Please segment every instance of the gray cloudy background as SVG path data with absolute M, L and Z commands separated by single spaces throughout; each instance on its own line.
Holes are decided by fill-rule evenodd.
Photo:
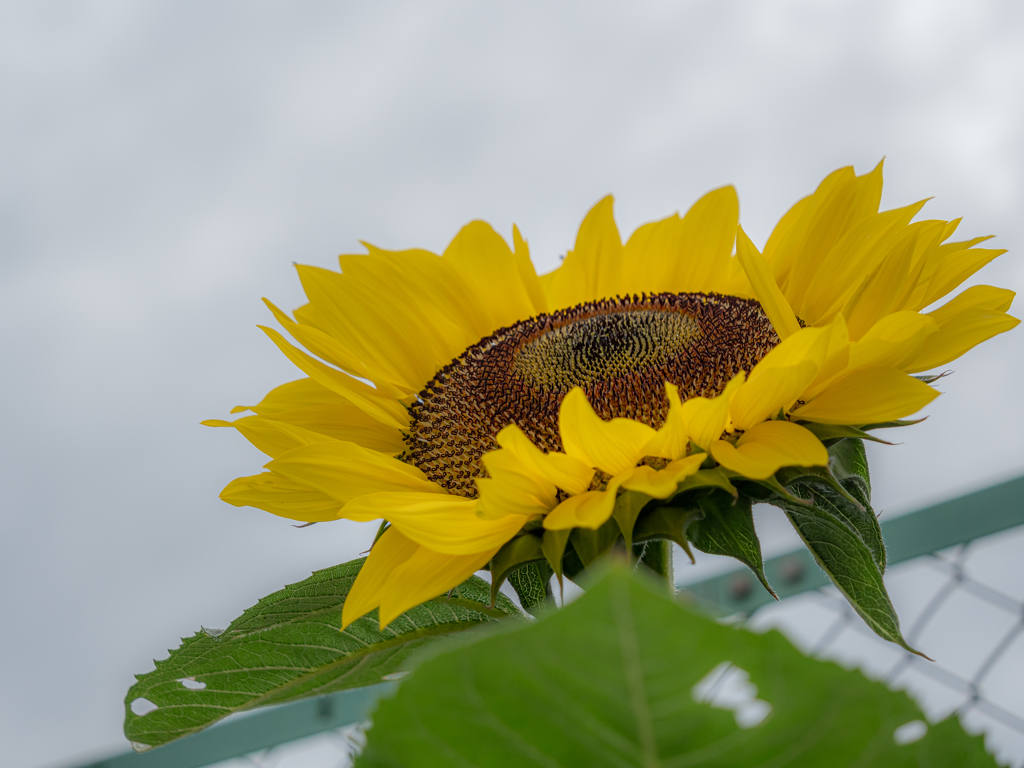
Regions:
M 122 750 L 122 698 L 133 677 L 200 626 L 223 626 L 260 596 L 364 550 L 371 528 L 341 522 L 300 531 L 271 515 L 221 504 L 216 495 L 227 480 L 258 471 L 262 457 L 235 433 L 198 426 L 299 375 L 254 325 L 269 321 L 261 295 L 288 309 L 303 303 L 292 261 L 328 266 L 362 239 L 387 247 L 443 247 L 465 221 L 483 217 L 508 237 L 514 220 L 529 240 L 539 270 L 548 270 L 572 243 L 581 216 L 603 195 L 612 191 L 624 235 L 641 223 L 686 208 L 706 190 L 730 182 L 739 188 L 742 222 L 759 245 L 782 213 L 836 167 L 853 163 L 861 173 L 886 156 L 885 208 L 932 196 L 928 217 L 964 217 L 961 234 L 998 234 L 996 243 L 1012 252 L 982 272 L 982 282 L 1022 289 L 1024 4 L 983 0 L 846 2 L 799 0 L 597 3 L 107 2 L 4 2 L 0 9 L 0 387 L 3 398 L 0 534 L 0 763 L 33 768 Z M 1024 373 L 1024 331 L 998 338 L 959 361 L 926 423 L 900 435 L 904 445 L 874 451 L 877 505 L 893 514 L 1024 472 L 1020 379 Z

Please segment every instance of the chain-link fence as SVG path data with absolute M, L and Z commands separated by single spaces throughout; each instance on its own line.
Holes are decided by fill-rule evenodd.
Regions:
M 869 676 L 910 693 L 933 722 L 957 711 L 968 731 L 985 733 L 988 749 L 1015 768 L 1024 768 L 1024 556 L 1024 477 L 885 522 L 883 528 L 891 565 L 885 579 L 909 643 L 936 660 L 928 662 L 874 636 L 803 549 L 767 560 L 765 571 L 782 599 L 775 604 L 747 571 L 737 571 L 683 586 L 688 597 L 723 615 L 743 621 L 753 629 L 778 628 L 806 653 L 860 669 Z M 254 713 L 144 754 L 126 754 L 81 768 L 332 768 L 348 766 L 363 737 L 361 724 L 379 690 L 361 689 Z

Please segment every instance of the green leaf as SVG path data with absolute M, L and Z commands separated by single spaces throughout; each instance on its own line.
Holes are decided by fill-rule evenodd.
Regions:
M 751 499 L 745 495 L 736 500 L 721 491 L 701 498 L 697 502 L 703 514 L 702 518 L 691 523 L 687 531 L 687 536 L 694 546 L 702 552 L 735 558 L 750 568 L 768 592 L 778 598 L 765 577 L 761 549 L 754 526 Z
M 610 518 L 604 524 L 597 529 L 577 528 L 572 529 L 570 540 L 576 553 L 584 567 L 588 567 L 608 551 L 621 537 L 621 532 L 617 523 L 614 518 Z
M 550 579 L 552 575 L 552 570 L 546 561 L 542 560 L 521 565 L 509 574 L 508 580 L 513 587 L 524 609 L 533 615 L 537 615 L 538 611 L 551 597 Z
M 717 623 L 672 601 L 659 589 L 617 567 L 567 608 L 510 631 L 479 636 L 471 643 L 423 662 L 400 686 L 396 695 L 379 703 L 364 751 L 355 764 L 360 768 L 483 766 L 490 768 L 666 768 L 670 766 L 827 768 L 994 768 L 996 762 L 984 752 L 982 736 L 969 737 L 954 718 L 933 726 L 920 741 L 897 746 L 892 735 L 897 727 L 926 717 L 907 695 L 866 679 L 860 672 L 803 656 L 779 633 L 756 634 Z M 710 682 L 719 669 L 750 680 L 744 708 L 712 695 Z M 753 725 L 769 706 L 769 715 Z
M 490 608 L 489 584 L 475 576 L 445 596 L 410 610 L 380 631 L 375 610 L 340 632 L 342 605 L 364 561 L 360 559 L 313 573 L 311 577 L 261 599 L 221 633 L 197 632 L 147 674 L 139 675 L 126 696 L 124 732 L 129 740 L 140 745 L 157 746 L 204 728 L 233 713 L 350 688 L 372 685 L 403 669 L 412 653 L 439 637 L 490 623 L 498 618 L 519 613 L 510 599 L 500 595 L 495 608 Z M 144 699 L 158 707 L 145 715 L 136 715 L 130 706 L 137 699 Z M 206 685 L 200 691 L 184 686 L 183 679 Z
M 613 517 L 616 521 L 626 544 L 627 549 L 631 548 L 633 531 L 637 519 L 644 508 L 653 499 L 645 494 L 634 491 L 625 491 L 617 497 L 613 511 Z
M 695 505 L 687 507 L 673 505 L 656 507 L 645 513 L 639 520 L 634 529 L 633 536 L 634 543 L 639 543 L 655 540 L 667 540 L 676 542 L 687 553 L 692 563 L 694 559 L 687 535 L 687 530 L 692 521 L 698 518 L 702 515 L 700 508 Z
M 563 567 L 563 559 L 572 529 L 564 530 L 544 530 L 542 540 L 542 550 L 549 565 L 562 585 Z
M 841 497 L 835 495 L 830 501 L 826 488 L 815 488 L 813 503 L 806 506 L 793 504 L 780 500 L 774 503 L 783 508 L 797 531 L 821 567 L 858 613 L 879 636 L 897 644 L 912 652 L 924 656 L 904 642 L 899 627 L 899 622 L 886 590 L 876 554 L 862 539 L 839 511 L 842 507 L 834 502 Z

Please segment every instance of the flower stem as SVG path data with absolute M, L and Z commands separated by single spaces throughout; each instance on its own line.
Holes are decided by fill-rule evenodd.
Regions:
M 634 554 L 638 557 L 640 564 L 658 576 L 666 585 L 671 593 L 675 592 L 673 563 L 672 542 L 668 540 L 647 541 L 643 544 L 634 545 Z

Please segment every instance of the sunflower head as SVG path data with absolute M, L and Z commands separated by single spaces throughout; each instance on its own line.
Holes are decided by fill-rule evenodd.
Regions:
M 881 577 L 886 559 L 873 512 L 863 442 L 879 427 L 900 426 L 937 396 L 931 372 L 1019 322 L 1007 314 L 1013 292 L 979 284 L 944 299 L 1001 251 L 976 247 L 986 239 L 953 240 L 959 221 L 914 220 L 924 203 L 879 212 L 882 165 L 862 177 L 844 167 L 786 213 L 761 251 L 739 227 L 736 195 L 730 186 L 709 193 L 687 212 L 642 226 L 623 244 L 606 197 L 587 215 L 567 259 L 553 272 L 537 276 L 522 236 L 514 229 L 511 247 L 482 221 L 467 224 L 441 256 L 420 250 L 392 252 L 369 246 L 366 254 L 341 256 L 341 272 L 299 266 L 309 302 L 290 316 L 268 305 L 297 346 L 269 327 L 266 333 L 306 377 L 275 389 L 241 419 L 206 423 L 234 427 L 271 458 L 263 473 L 234 480 L 221 495 L 225 501 L 308 522 L 384 519 L 382 530 L 344 607 L 344 626 L 377 607 L 382 625 L 414 605 L 443 594 L 483 567 L 491 570 L 494 590 L 508 577 L 526 603 L 547 591 L 550 574 L 574 576 L 605 550 L 647 542 L 671 542 L 737 558 L 765 580 L 749 505 L 763 500 L 781 507 L 833 580 L 878 634 L 903 644 Z
M 484 338 L 438 372 L 424 388 L 410 409 L 411 423 L 405 438 L 408 450 L 401 456 L 451 493 L 476 498 L 476 480 L 485 476 L 481 456 L 497 447 L 497 434 L 508 425 L 519 426 L 533 443 L 546 451 L 564 450 L 558 428 L 559 407 L 569 390 L 579 387 L 603 419 L 626 418 L 657 428 L 664 423 L 669 404 L 664 385 L 671 382 L 684 397 L 716 397 L 738 372 L 748 372 L 780 339 L 756 300 L 713 294 L 663 294 L 603 299 L 525 319 Z

